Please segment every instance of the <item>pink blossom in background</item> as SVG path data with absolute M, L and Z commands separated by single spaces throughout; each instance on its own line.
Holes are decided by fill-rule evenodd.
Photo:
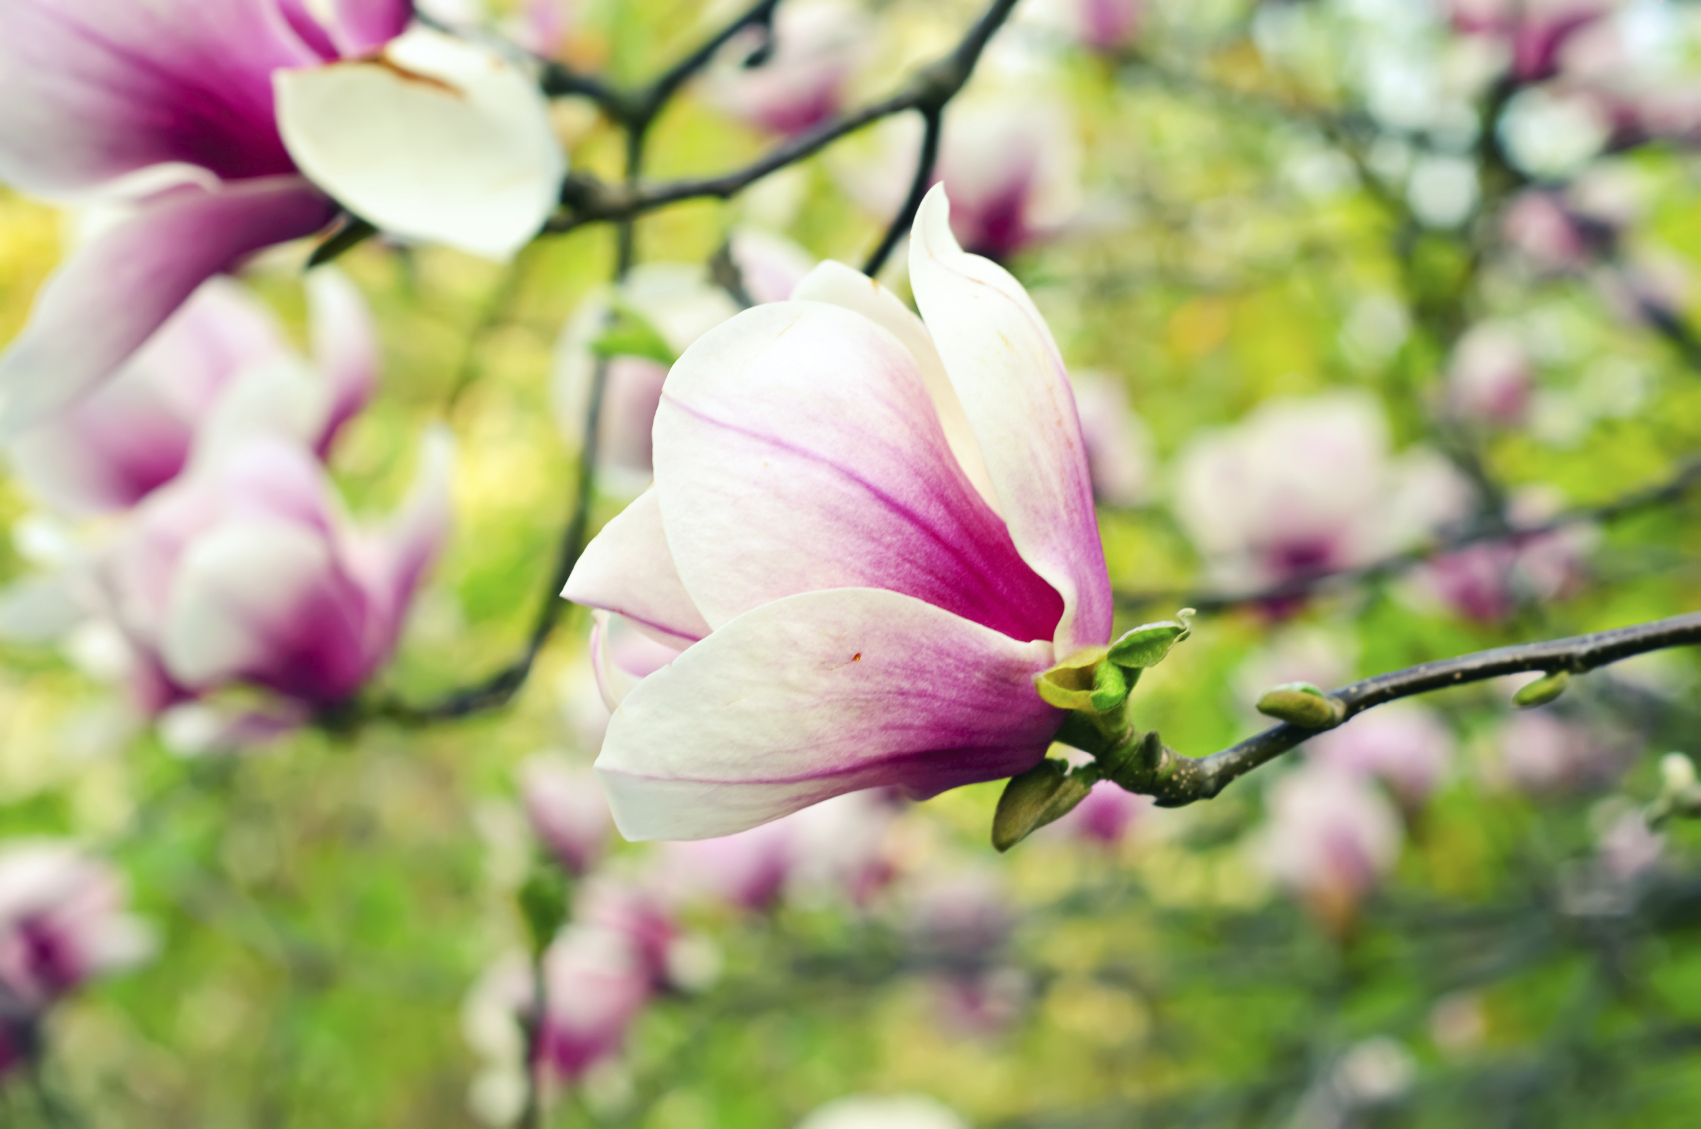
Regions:
M 1588 578 L 1587 555 L 1599 532 L 1583 525 L 1545 532 L 1521 534 L 1482 542 L 1431 559 L 1414 574 L 1418 583 L 1460 616 L 1480 623 L 1503 622 L 1522 604 L 1560 599 L 1576 592 Z M 1541 490 L 1516 491 L 1508 503 L 1507 521 L 1512 528 L 1533 528 L 1560 510 L 1560 500 Z
M 578 767 L 562 758 L 539 754 L 528 758 L 520 767 L 519 774 L 522 801 L 533 831 L 565 870 L 578 877 L 592 870 L 604 855 L 614 825 L 597 781 L 588 767 Z
M 1447 406 L 1456 417 L 1474 422 L 1502 426 L 1518 426 L 1528 415 L 1535 383 L 1533 362 L 1516 328 L 1499 322 L 1484 322 L 1472 327 L 1460 338 L 1446 372 Z
M 1511 75 L 1521 82 L 1532 82 L 1551 76 L 1558 67 L 1561 52 L 1570 38 L 1612 12 L 1616 0 L 1452 0 L 1449 5 L 1454 26 L 1461 32 L 1487 37 L 1502 42 L 1508 51 Z
M 1585 220 L 1571 211 L 1557 193 L 1529 188 L 1516 196 L 1507 206 L 1501 218 L 1502 234 L 1508 245 L 1544 273 L 1562 273 L 1577 269 L 1584 264 L 1596 240 Z
M 1437 455 L 1416 448 L 1397 457 L 1390 452 L 1386 423 L 1378 404 L 1359 393 L 1332 393 L 1305 400 L 1269 400 L 1238 425 L 1195 438 L 1178 457 L 1177 516 L 1220 582 L 1255 585 L 1352 567 L 1409 546 L 1470 511 L 1470 489 L 1461 475 Z
M 1560 718 L 1549 709 L 1518 712 L 1503 725 L 1496 742 L 1498 757 L 1496 768 L 1500 782 L 1537 797 L 1600 784 L 1612 778 L 1622 765 L 1622 743 L 1607 735 Z
M 266 366 L 299 369 L 317 391 L 304 406 L 304 435 L 322 455 L 343 423 L 362 407 L 375 383 L 379 362 L 375 331 L 361 295 L 345 277 L 328 267 L 307 276 L 313 335 L 312 369 L 289 347 L 270 312 L 233 283 L 217 279 L 205 283 L 107 383 L 24 433 L 10 446 L 11 463 L 33 492 L 60 512 L 75 515 L 125 509 L 177 476 L 187 463 L 200 426 L 215 415 L 215 407 L 246 371 Z
M 797 852 L 796 831 L 790 821 L 798 817 L 794 815 L 724 837 L 663 844 L 660 862 L 667 883 L 683 901 L 714 900 L 748 912 L 760 912 L 774 907 L 785 887 Z
M 735 37 L 703 81 L 707 95 L 714 104 L 739 119 L 780 134 L 803 133 L 836 114 L 843 104 L 846 86 L 867 55 L 872 28 L 868 16 L 860 7 L 842 0 L 801 0 L 779 6 L 773 22 L 771 54 L 756 67 L 743 64 L 763 41 L 758 33 Z
M 1120 843 L 1135 822 L 1154 808 L 1155 802 L 1151 797 L 1134 794 L 1109 781 L 1099 781 L 1075 809 L 1040 832 L 1111 846 Z
M 414 488 L 391 518 L 377 527 L 351 526 L 328 477 L 310 449 L 288 437 L 265 433 L 288 415 L 288 388 L 226 400 L 227 426 L 210 430 L 190 472 L 144 500 L 107 554 L 101 569 L 108 611 L 134 650 L 136 692 L 142 707 L 152 712 L 190 697 L 243 682 L 311 706 L 335 704 L 354 695 L 391 655 L 413 594 L 448 533 L 448 436 L 435 432 L 424 446 Z
M 1114 376 L 1090 371 L 1074 374 L 1072 381 L 1095 497 L 1110 506 L 1131 507 L 1149 500 L 1156 469 L 1151 437 L 1144 423 L 1130 409 L 1126 387 Z
M 1306 760 L 1347 773 L 1377 779 L 1387 785 L 1406 810 L 1415 811 L 1429 798 L 1448 771 L 1455 743 L 1451 733 L 1436 712 L 1414 702 L 1393 702 L 1359 714 L 1338 728 L 1320 734 L 1306 742 Z
M 156 944 L 152 931 L 125 910 L 126 884 L 109 866 L 89 857 L 70 844 L 45 841 L 15 841 L 0 848 L 0 993 L 36 1013 L 89 979 L 135 965 L 150 956 Z
M 1023 771 L 1041 759 L 1063 715 L 1040 700 L 1031 680 L 1062 656 L 1110 640 L 1111 600 L 1076 413 L 1056 345 L 1021 286 L 998 266 L 960 250 L 950 235 L 946 198 L 937 187 L 923 204 L 911 241 L 911 278 L 925 321 L 865 277 L 839 264 L 822 264 L 787 302 L 754 307 L 702 336 L 671 370 L 656 421 L 656 485 L 605 527 L 578 562 L 564 595 L 619 615 L 680 654 L 621 698 L 596 766 L 627 838 L 711 838 L 747 829 L 845 792 L 892 785 L 915 797 Z
M 1628 882 L 1656 867 L 1664 855 L 1665 837 L 1651 829 L 1642 810 L 1632 807 L 1613 818 L 1599 834 L 1597 844 L 1598 862 L 1606 874 L 1618 882 Z
M 795 242 L 775 233 L 752 227 L 736 229 L 728 238 L 728 251 L 733 264 L 738 268 L 743 288 L 754 303 L 778 302 L 789 299 L 794 289 L 813 269 L 818 260 Z
M 673 981 L 673 957 L 682 933 L 673 901 L 662 877 L 654 873 L 637 875 L 613 873 L 606 867 L 588 878 L 576 891 L 573 909 L 573 921 L 621 935 L 630 943 L 648 981 L 658 988 L 669 987 Z
M 1403 833 L 1399 814 L 1377 786 L 1362 775 L 1322 763 L 1308 763 L 1276 780 L 1266 793 L 1267 824 L 1256 838 L 1256 859 L 1279 883 L 1303 899 L 1324 924 L 1338 933 L 1349 927 L 1361 899 L 1391 870 L 1399 857 Z
M 1137 37 L 1146 5 L 1144 0 L 1072 0 L 1076 18 L 1076 33 L 1083 46 L 1098 52 L 1113 52 L 1131 45 Z

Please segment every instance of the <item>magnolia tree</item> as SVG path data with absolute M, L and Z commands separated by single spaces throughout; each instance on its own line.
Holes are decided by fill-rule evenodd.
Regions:
M 14 547 L 0 599 L 8 725 L 0 783 L 0 1099 L 21 1124 L 351 1123 L 894 1126 L 1294 1123 L 1685 1123 L 1698 1089 L 1690 817 L 1701 815 L 1693 745 L 1697 334 L 1690 322 L 1701 18 L 1666 0 L 1558 3 L 761 0 L 751 5 L 371 0 L 0 0 L 0 419 Z

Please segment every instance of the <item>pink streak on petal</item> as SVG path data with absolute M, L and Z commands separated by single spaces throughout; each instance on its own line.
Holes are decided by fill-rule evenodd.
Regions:
M 1062 607 L 1054 591 L 1021 561 L 1002 523 L 976 493 L 952 454 L 914 359 L 891 334 L 860 315 L 833 305 L 785 302 L 755 307 L 701 337 L 674 366 L 656 419 L 657 492 L 669 546 L 685 588 L 712 626 L 780 597 L 821 589 L 868 586 L 903 593 L 1022 641 L 1051 638 Z
M 262 247 L 311 234 L 331 220 L 335 205 L 305 181 L 290 176 L 230 184 L 212 192 L 188 186 L 154 198 L 130 219 L 72 255 L 42 287 L 27 326 L 0 357 L 0 435 L 16 433 L 110 377 L 205 280 Z
M 845 792 L 890 785 L 920 799 L 963 784 L 1015 775 L 1041 760 L 1062 716 L 1039 699 L 1031 678 L 1052 663 L 1053 649 L 1045 642 L 1021 643 L 906 595 L 873 589 L 845 589 L 788 596 L 734 619 L 638 685 L 617 709 L 596 766 L 620 829 L 627 838 L 711 838 L 749 828 Z
M 1066 605 L 1055 636 L 1060 654 L 1109 641 L 1113 612 L 1108 576 L 1099 535 L 1083 438 L 1066 371 L 1045 321 L 1019 283 L 996 263 L 962 252 L 951 233 L 944 189 L 935 185 L 923 203 L 912 234 L 909 269 L 917 301 L 976 436 L 1017 549 L 1031 568 L 1055 587 Z

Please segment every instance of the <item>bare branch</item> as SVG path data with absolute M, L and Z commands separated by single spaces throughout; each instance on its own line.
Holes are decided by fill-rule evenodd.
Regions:
M 880 242 L 864 264 L 863 273 L 871 277 L 878 274 L 901 238 L 913 224 L 921 203 L 931 183 L 937 161 L 943 121 L 942 108 L 923 111 L 924 129 L 911 186 L 904 203 L 888 226 Z

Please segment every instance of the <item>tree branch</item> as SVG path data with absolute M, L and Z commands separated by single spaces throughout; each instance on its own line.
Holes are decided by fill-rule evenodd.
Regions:
M 1353 682 L 1326 695 L 1343 706 L 1342 722 L 1367 709 L 1398 699 L 1516 673 L 1565 671 L 1574 676 L 1641 653 L 1701 644 L 1701 611 L 1645 623 L 1562 639 L 1509 646 L 1427 663 Z M 1146 735 L 1154 755 L 1148 764 L 1136 766 L 1131 775 L 1113 777 L 1132 790 L 1155 797 L 1159 806 L 1180 807 L 1216 796 L 1231 782 L 1324 731 L 1284 722 L 1226 749 L 1200 759 L 1182 755 Z
M 924 130 L 918 155 L 917 166 L 905 201 L 888 226 L 880 242 L 864 264 L 863 273 L 871 277 L 877 275 L 902 237 L 912 226 L 921 203 L 931 183 L 938 156 L 943 120 L 943 108 L 923 110 Z
M 1668 480 L 1601 504 L 1570 508 L 1543 522 L 1513 527 L 1498 523 L 1477 523 L 1440 543 L 1397 554 L 1355 568 L 1304 572 L 1265 587 L 1235 592 L 1189 592 L 1180 590 L 1115 593 L 1118 608 L 1136 610 L 1156 605 L 1193 607 L 1203 612 L 1218 611 L 1243 605 L 1275 602 L 1303 597 L 1328 584 L 1357 584 L 1399 575 L 1419 565 L 1475 545 L 1514 542 L 1543 536 L 1579 524 L 1604 524 L 1679 501 L 1701 486 L 1701 459 L 1688 463 Z

